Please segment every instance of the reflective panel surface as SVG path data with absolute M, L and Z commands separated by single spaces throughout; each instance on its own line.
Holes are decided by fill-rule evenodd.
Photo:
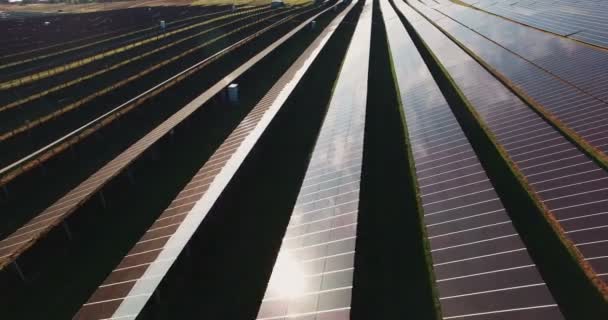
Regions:
M 608 51 L 602 51 L 584 45 L 511 22 L 471 9 L 456 5 L 443 5 L 433 9 L 412 0 L 413 5 L 498 72 L 508 78 L 514 86 L 520 89 L 548 112 L 591 145 L 604 153 L 608 152 L 608 58 Z M 438 12 L 444 13 L 438 16 Z
M 387 0 L 381 0 L 382 10 L 386 25 L 399 90 L 404 110 L 416 171 L 423 211 L 432 256 L 440 302 L 444 318 L 487 319 L 564 319 L 503 206 L 469 142 L 422 58 Z
M 341 69 L 331 101 L 318 138 L 292 215 L 258 315 L 258 319 L 291 319 L 346 320 L 350 318 L 351 293 L 353 277 L 356 231 L 365 119 L 369 55 L 371 35 L 372 0 L 366 0 Z
M 604 1 L 583 0 L 492 0 L 464 0 L 464 2 L 482 10 L 519 22 L 523 24 L 602 47 L 608 47 L 608 3 Z
M 343 15 L 341 12 L 330 24 L 290 67 L 233 131 L 140 239 L 79 310 L 73 319 L 136 319 L 172 265 L 185 249 L 192 236 L 253 147 L 326 43 L 329 36 L 335 29 Z M 211 98 L 249 68 L 324 12 L 330 11 L 331 7 L 327 7 L 316 15 L 308 19 L 267 47 L 213 87 L 218 90 L 210 94 L 204 93 L 201 97 Z M 203 103 L 197 98 L 185 107 L 196 108 Z
M 537 194 L 563 228 L 565 233 L 588 261 L 602 280 L 608 280 L 608 190 L 608 173 L 589 158 L 540 117 L 467 54 L 427 21 L 418 19 L 414 26 L 426 41 L 431 49 L 450 74 L 460 89 L 526 179 L 529 185 Z M 404 4 L 404 11 L 408 17 L 419 15 Z

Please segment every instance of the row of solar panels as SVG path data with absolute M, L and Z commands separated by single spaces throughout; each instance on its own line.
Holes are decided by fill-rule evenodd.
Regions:
M 516 318 L 563 319 L 555 301 L 545 284 L 512 222 L 477 155 L 412 40 L 404 35 L 408 33 L 387 0 L 381 2 L 395 67 L 395 72 L 403 105 L 422 201 L 424 221 L 428 235 L 437 284 L 438 293 L 444 318 L 460 317 L 466 319 L 475 319 L 475 315 L 484 314 L 484 319 Z M 440 44 L 450 40 L 439 38 L 436 30 L 403 2 L 396 1 L 396 9 L 408 19 L 425 40 Z M 460 65 L 463 70 L 473 68 L 457 50 L 450 50 L 450 65 Z M 489 91 L 480 91 L 486 94 L 494 94 Z
M 238 168 L 338 25 L 357 4 L 363 7 L 337 82 L 318 138 L 257 319 L 349 319 L 353 280 L 358 208 L 366 108 L 367 79 L 373 10 L 381 10 L 390 48 L 415 168 L 424 223 L 427 230 L 441 309 L 445 319 L 563 319 L 560 307 L 529 254 L 530 244 L 512 219 L 517 214 L 508 210 L 473 142 L 436 80 L 411 33 L 417 33 L 451 77 L 469 104 L 523 177 L 524 182 L 554 214 L 565 235 L 580 251 L 602 279 L 606 280 L 607 213 L 604 209 L 608 199 L 608 174 L 598 161 L 580 150 L 551 119 L 542 117 L 500 81 L 500 74 L 488 71 L 481 62 L 493 63 L 488 57 L 496 57 L 511 69 L 528 71 L 521 78 L 536 80 L 540 73 L 548 79 L 561 80 L 555 73 L 539 67 L 523 54 L 517 54 L 420 3 L 413 3 L 365 0 L 351 4 L 332 22 L 231 134 L 118 265 L 77 314 L 78 319 L 135 319 L 147 303 Z M 557 96 L 564 102 L 563 91 L 534 87 L 523 81 L 511 85 L 548 97 Z M 159 127 L 164 132 L 179 121 L 180 115 Z M 601 101 L 590 92 L 568 83 L 572 87 L 596 100 Z M 50 211 L 61 211 L 70 198 Z M 587 143 L 600 147 L 596 140 L 586 138 Z M 538 108 L 549 108 L 538 97 Z M 472 52 L 472 56 L 456 44 L 462 44 Z M 201 102 L 196 100 L 190 108 L 196 108 Z M 299 25 L 304 28 L 314 17 Z M 148 140 L 160 134 L 152 131 Z M 530 64 L 536 68 L 525 69 Z
M 347 7 L 318 38 L 250 113 L 224 142 L 207 163 L 138 243 L 106 281 L 83 307 L 76 317 L 85 319 L 118 316 L 122 318 L 134 317 L 144 306 L 147 300 L 188 241 L 210 207 L 221 192 L 271 120 L 294 87 L 348 12 L 352 10 L 354 4 Z M 113 177 L 143 151 L 160 139 L 199 108 L 203 102 L 209 100 L 230 81 L 247 70 L 322 14 L 327 12 L 336 5 L 331 5 L 307 20 L 262 51 L 166 121 L 54 204 L 13 235 L 3 240 L 1 260 L 5 272 L 11 262 L 15 270 L 20 273 L 19 265 L 14 259 L 40 238 L 39 232 L 47 233 L 51 228 L 63 226 L 70 232 L 64 220 L 84 201 L 88 201 L 99 189 L 98 185 Z M 202 213 L 196 203 L 205 203 Z M 105 203 L 103 193 L 99 191 L 98 196 Z M 131 296 L 129 289 L 136 292 Z
M 340 186 L 345 179 L 355 180 L 360 168 L 344 174 L 343 169 L 353 167 L 353 160 L 361 160 L 367 69 L 371 21 L 371 4 L 367 5 L 357 26 L 351 46 L 361 47 L 365 51 L 349 50 L 347 55 L 304 182 L 272 279 L 258 315 L 258 319 L 277 319 L 288 316 L 323 314 L 335 318 L 348 315 L 352 277 L 354 238 L 356 227 L 357 188 L 355 183 L 351 192 L 342 193 Z M 256 141 L 282 105 L 339 24 L 353 7 L 354 3 L 343 11 L 304 53 L 241 123 L 164 212 L 77 314 L 76 319 L 134 318 L 142 309 L 194 233 L 221 192 L 230 180 Z M 350 216 L 336 214 L 348 204 L 351 209 Z M 343 79 L 351 77 L 363 81 L 354 83 Z M 361 92 L 355 99 L 350 95 L 353 91 Z M 339 226 L 335 225 L 348 220 L 352 221 Z M 351 199 L 343 198 L 348 193 Z
M 563 319 L 558 304 L 546 285 L 512 221 L 476 153 L 413 42 L 387 0 L 380 2 L 387 31 L 415 165 L 425 224 L 427 228 L 443 318 L 498 319 L 513 317 L 541 319 Z M 358 68 L 368 62 L 372 2 L 367 0 L 356 30 L 305 177 L 257 319 L 345 319 L 349 317 L 354 261 L 365 108 L 366 68 Z M 587 244 L 603 246 L 603 215 L 594 204 L 602 201 L 602 187 L 581 193 L 577 187 L 590 181 L 595 185 L 606 182 L 606 173 L 529 108 L 524 102 L 420 15 L 402 2 L 396 2 L 396 7 L 419 33 L 487 124 L 502 146 L 535 188 L 559 193 L 543 198 L 549 207 L 551 200 L 585 195 L 583 200 L 568 199 L 551 208 L 576 222 L 565 225 L 566 233 L 580 233 L 583 238 L 595 240 L 580 242 L 576 234 L 573 241 L 582 251 Z M 152 255 L 153 262 L 130 261 L 131 257 L 153 250 L 142 244 L 153 239 L 144 237 L 115 272 L 124 272 L 133 266 L 145 269 L 127 295 L 109 299 L 105 289 L 124 285 L 124 279 L 113 274 L 100 289 L 99 298 L 95 294 L 84 310 L 99 312 L 100 305 L 117 304 L 115 316 L 129 317 L 151 294 L 150 284 L 158 281 L 155 272 L 165 273 L 177 247 L 183 247 L 185 239 L 174 246 L 172 238 L 160 245 L 161 253 Z M 201 171 L 183 192 L 160 218 L 164 224 L 180 215 L 177 224 L 182 226 L 190 215 L 209 208 L 209 201 L 184 204 L 192 191 L 201 188 L 203 196 L 214 188 L 215 168 L 232 159 L 214 161 L 213 156 Z M 548 153 L 535 145 L 548 143 L 561 149 Z M 574 183 L 568 179 L 590 172 L 597 175 Z M 584 212 L 587 196 L 597 190 L 601 191 Z M 510 121 L 514 114 L 523 117 L 522 121 Z M 226 143 L 238 149 L 230 137 Z M 591 229 L 579 223 L 595 223 Z M 530 131 L 542 131 L 537 135 L 528 135 Z
M 521 174 L 525 185 L 545 207 L 562 229 L 563 236 L 580 251 L 586 264 L 590 264 L 598 277 L 607 281 L 606 254 L 608 219 L 605 208 L 608 203 L 608 176 L 605 165 L 606 136 L 602 124 L 594 126 L 594 122 L 605 122 L 607 109 L 599 90 L 592 91 L 594 84 L 602 88 L 604 73 L 600 71 L 594 76 L 596 68 L 602 69 L 602 64 L 589 63 L 587 56 L 592 56 L 596 63 L 607 58 L 606 53 L 546 34 L 536 33 L 516 24 L 470 9 L 455 5 L 427 6 L 416 1 L 411 1 L 412 8 L 398 1 L 398 6 L 451 77 L 471 108 Z M 499 200 L 478 176 L 480 171 L 472 162 L 471 154 L 461 149 L 463 144 L 445 118 L 437 115 L 439 123 L 433 126 L 431 138 L 421 143 L 426 147 L 455 148 L 436 165 L 444 168 L 446 175 L 459 171 L 464 179 L 450 191 L 467 190 L 465 194 L 432 201 L 435 205 L 452 202 L 469 209 L 470 215 L 456 215 L 446 223 L 432 214 L 426 218 L 430 233 L 434 228 L 454 225 L 461 229 L 445 232 L 454 234 L 479 233 L 483 240 L 468 242 L 470 248 L 479 247 L 489 251 L 488 256 L 496 255 L 494 262 L 504 259 L 506 264 L 489 273 L 482 272 L 481 277 L 505 275 L 513 286 L 507 290 L 540 291 L 543 283 L 532 276 L 532 265 L 521 259 L 507 259 L 509 255 L 521 254 L 515 234 L 509 230 L 508 221 L 500 218 L 502 207 L 488 205 Z M 531 316 L 531 318 L 559 318 L 550 309 L 550 301 L 544 300 L 542 293 L 528 293 L 526 303 L 539 299 L 536 304 L 548 314 Z M 589 155 L 573 142 L 582 140 L 596 148 Z M 568 140 L 562 133 L 568 129 L 579 135 Z M 526 101 L 515 95 L 513 91 L 520 92 Z M 442 207 L 441 213 L 451 212 L 449 208 Z M 461 244 L 451 244 L 454 249 L 462 248 Z M 474 207 L 486 207 L 477 212 Z M 434 255 L 446 252 L 440 249 Z M 498 79 L 510 86 L 506 87 Z
M 522 41 L 539 41 L 542 35 L 513 38 L 506 29 L 489 30 L 489 24 L 482 20 L 467 20 L 450 9 L 435 11 L 421 5 L 414 6 L 424 12 L 445 32 L 473 53 L 477 58 L 523 93 L 544 119 L 510 93 L 497 95 L 495 90 L 483 90 L 473 87 L 469 100 L 501 144 L 543 202 L 555 216 L 570 237 L 601 276 L 606 278 L 608 270 L 602 260 L 596 261 L 605 252 L 602 248 L 608 239 L 608 218 L 604 209 L 608 201 L 608 184 L 605 168 L 605 153 L 608 149 L 608 109 L 604 89 L 608 81 L 602 69 L 608 65 L 608 56 L 605 52 L 547 35 L 547 42 L 537 42 L 532 46 L 523 45 Z M 578 141 L 592 147 L 591 158 L 570 141 Z M 494 99 L 490 100 L 475 96 L 485 92 L 494 92 Z M 441 46 L 449 46 L 451 51 L 458 49 L 452 42 L 444 41 Z M 471 81 L 463 80 L 462 89 L 465 93 Z M 450 19 L 442 19 L 444 13 L 450 16 L 457 16 L 456 22 Z M 561 134 L 568 131 L 572 133 L 569 141 Z M 502 105 L 508 99 L 513 100 L 508 109 Z M 480 75 L 470 74 L 468 78 L 479 79 Z M 453 71 L 453 77 L 457 82 L 459 73 Z M 476 98 L 489 106 L 478 105 Z M 435 50 L 441 59 L 442 50 Z M 468 57 L 471 64 L 478 65 L 475 61 Z M 448 58 L 456 61 L 455 53 Z M 488 73 L 479 68 L 481 74 Z M 444 63 L 449 66 L 446 56 Z
M 463 2 L 485 11 L 540 29 L 602 47 L 608 48 L 608 6 L 605 1 L 546 0 L 474 0 L 464 0 Z

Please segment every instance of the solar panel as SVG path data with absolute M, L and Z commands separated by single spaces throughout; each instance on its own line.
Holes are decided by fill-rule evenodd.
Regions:
M 281 319 L 327 319 L 344 320 L 349 319 L 353 276 L 357 217 L 362 158 L 368 71 L 373 0 L 366 0 L 341 69 L 326 116 L 314 148 L 310 162 L 263 300 L 256 319 L 260 320 Z
M 600 279 L 608 280 L 608 231 L 608 213 L 605 209 L 608 202 L 608 173 L 588 157 L 533 111 L 460 48 L 426 20 L 419 20 L 414 25 L 452 77 L 458 86 L 502 146 L 528 183 L 565 231 L 565 236 L 569 238 L 596 272 Z M 408 17 L 418 14 L 410 9 L 405 8 Z
M 608 7 L 604 1 L 554 1 L 546 0 L 530 1 L 502 0 L 482 1 L 478 2 L 466 0 L 464 2 L 482 10 L 537 28 L 591 44 L 608 48 Z
M 530 48 L 526 51 L 531 60 L 522 59 L 522 56 L 509 51 L 484 37 L 480 34 L 489 34 L 494 31 L 477 33 L 459 23 L 438 14 L 438 12 L 427 7 L 412 2 L 413 6 L 425 13 L 434 12 L 428 16 L 447 32 L 472 51 L 499 73 L 507 78 L 511 85 L 520 90 L 544 110 L 583 139 L 588 144 L 605 153 L 608 152 L 608 105 L 604 97 L 607 93 L 602 89 L 606 82 L 603 66 L 608 64 L 608 55 L 594 49 L 571 43 L 572 51 L 569 55 L 566 49 L 560 50 L 561 42 L 555 42 L 550 38 L 535 45 L 538 39 L 526 40 L 528 35 L 522 31 L 518 37 L 511 37 L 530 42 Z M 506 46 L 511 44 L 512 40 L 504 40 Z M 564 57 L 568 55 L 568 59 L 561 60 L 560 55 Z M 565 78 L 556 76 L 562 74 Z M 478 25 L 485 25 L 483 21 Z
M 535 265 L 473 149 L 419 53 L 401 22 L 387 0 L 380 0 L 393 61 L 415 165 L 416 175 L 434 268 L 439 299 L 444 318 L 499 319 L 513 318 L 564 319 Z M 399 2 L 397 8 L 404 9 L 405 4 Z M 406 15 L 414 20 L 415 16 L 411 13 Z
M 111 317 L 131 319 L 137 316 L 184 247 L 194 232 L 253 146 L 316 57 L 348 10 L 343 10 L 307 49 L 230 135 L 207 162 L 177 196 L 169 206 L 99 287 L 77 313 L 74 319 L 101 319 Z M 301 24 L 281 39 L 286 39 L 319 16 L 315 15 Z M 221 81 L 225 84 L 230 81 Z

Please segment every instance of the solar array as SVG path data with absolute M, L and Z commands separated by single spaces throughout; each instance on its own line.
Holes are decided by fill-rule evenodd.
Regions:
M 119 54 L 155 42 L 165 40 L 176 34 L 191 34 L 200 27 L 233 17 L 240 16 L 245 16 L 249 13 L 263 10 L 256 9 L 239 11 L 228 15 L 225 9 L 218 12 L 208 13 L 175 21 L 169 24 L 170 28 L 164 33 L 159 34 L 157 26 L 145 28 L 96 41 L 89 42 L 80 46 L 72 46 L 64 50 L 56 50 L 46 54 L 38 54 L 33 57 L 11 56 L 6 58 L 0 66 L 4 73 L 0 77 L 2 81 L 0 87 L 5 88 L 9 85 L 16 87 L 51 76 L 58 73 L 62 73 L 85 64 L 89 64 L 93 61 Z M 103 51 L 95 54 L 95 49 L 102 49 Z M 111 46 L 106 47 L 109 41 Z
M 148 77 L 152 78 L 177 67 L 183 69 L 190 65 L 184 64 L 183 59 L 192 59 L 198 55 L 206 57 L 213 56 L 214 50 L 210 48 L 217 42 L 226 41 L 230 36 L 241 33 L 245 30 L 259 31 L 278 20 L 286 18 L 296 10 L 303 10 L 297 8 L 278 12 L 270 11 L 247 13 L 245 17 L 220 21 L 219 25 L 210 26 L 201 22 L 203 30 L 190 35 L 178 34 L 184 38 L 177 39 L 171 38 L 169 43 L 149 43 L 139 50 L 133 50 L 134 44 L 88 57 L 77 63 L 72 63 L 59 76 L 51 77 L 48 82 L 42 75 L 28 76 L 34 87 L 24 92 L 28 98 L 22 99 L 12 96 L 7 97 L 13 102 L 4 106 L 3 119 L 0 123 L 0 142 L 8 150 L 21 150 L 0 156 L 0 165 L 6 165 L 19 159 L 23 152 L 39 148 L 78 127 L 69 117 L 94 119 L 113 105 L 125 102 L 122 92 L 141 85 Z M 63 97 L 56 105 L 47 103 L 46 99 L 49 95 Z M 124 74 L 132 68 L 143 68 L 133 75 Z M 103 58 L 104 67 L 99 70 L 99 65 L 93 63 Z M 66 76 L 76 78 L 67 83 L 63 82 Z M 40 86 L 53 86 L 48 90 L 41 91 Z M 222 30 L 228 26 L 235 29 L 228 31 Z M 41 73 L 50 75 L 48 70 Z M 15 89 L 3 91 L 10 93 Z M 160 44 L 160 48 L 152 47 Z M 118 77 L 118 82 L 112 82 Z M 47 92 L 56 90 L 60 92 Z M 20 85 L 19 90 L 24 90 Z M 134 58 L 131 54 L 137 54 Z
M 31 54 L 34 53 L 38 56 L 52 54 L 60 54 L 67 50 L 77 50 L 113 40 L 119 37 L 123 38 L 131 36 L 157 30 L 158 19 L 167 19 L 168 30 L 175 25 L 182 25 L 193 20 L 218 13 L 227 13 L 231 11 L 231 6 L 217 6 L 215 7 L 187 7 L 157 8 L 134 8 L 127 10 L 116 10 L 114 15 L 109 20 L 105 12 L 92 12 L 82 15 L 57 15 L 51 16 L 45 15 L 28 17 L 28 19 L 17 19 L 0 22 L 8 31 L 2 39 L 0 53 L 0 61 L 13 62 L 32 58 Z M 49 21 L 53 27 L 44 26 L 45 21 Z
M 149 35 L 144 34 L 132 39 L 128 37 L 122 41 L 132 40 L 136 42 L 126 45 L 105 47 L 100 54 L 93 51 L 83 50 L 82 57 L 78 63 L 67 63 L 57 69 L 56 74 L 64 73 L 70 71 L 78 76 L 79 82 L 72 81 L 67 83 L 51 76 L 51 74 L 41 77 L 29 76 L 27 83 L 19 84 L 17 91 L 0 91 L 0 100 L 3 104 L 0 110 L 12 109 L 59 90 L 55 88 L 62 84 L 62 88 L 78 84 L 83 80 L 99 76 L 136 62 L 158 52 L 165 52 L 170 48 L 176 46 L 185 48 L 189 41 L 196 40 L 200 41 L 202 36 L 222 27 L 268 13 L 269 10 L 252 9 L 254 10 L 230 14 L 220 13 L 212 14 L 212 17 L 205 15 L 196 19 L 188 19 L 190 24 L 157 36 L 156 30 L 150 32 L 153 36 L 152 38 L 144 37 Z M 54 61 L 55 55 L 47 57 L 36 56 L 37 66 L 33 71 L 20 67 L 28 59 L 15 62 L 22 74 L 30 74 L 35 70 L 39 76 L 45 71 L 46 61 Z M 95 60 L 103 59 L 108 68 L 100 70 L 93 65 Z M 15 94 L 30 99 L 26 101 L 22 100 L 12 101 Z M 40 87 L 51 87 L 48 91 L 38 92 Z M 8 68 L 9 64 L 5 64 L 0 67 Z M 66 57 L 71 52 L 66 52 Z M 4 77 L 9 78 L 9 73 Z M 110 40 L 105 38 L 104 42 Z
M 188 242 L 240 165 L 306 71 L 328 40 L 337 26 L 352 7 L 352 5 L 337 16 L 330 25 L 290 68 L 231 134 L 153 224 L 93 294 L 76 315 L 74 319 L 102 319 L 107 318 L 134 319 L 143 308 Z M 296 29 L 282 39 L 283 41 L 316 18 L 319 14 L 305 21 Z M 224 85 L 230 81 L 222 81 L 219 85 Z M 200 101 L 196 101 L 192 105 L 199 105 Z M 265 54 L 260 54 L 258 60 Z
M 554 0 L 469 0 L 464 0 L 463 2 L 485 11 L 516 21 L 520 23 L 591 44 L 608 48 L 608 4 L 603 1 L 586 0 L 582 1 Z
M 604 67 L 608 62 L 608 52 L 582 45 L 564 38 L 558 37 L 523 26 L 498 17 L 465 7 L 452 4 L 448 4 L 435 9 L 440 12 L 460 23 L 533 64 L 559 78 L 589 95 L 603 101 L 608 101 L 608 95 L 603 88 L 608 80 Z
M 0 295 L 3 317 L 33 318 L 47 311 L 80 320 L 159 318 L 162 314 L 207 312 L 210 318 L 239 301 L 239 313 L 260 320 L 339 320 L 367 318 L 372 311 L 399 300 L 415 319 L 511 320 L 516 319 L 606 319 L 608 312 L 608 27 L 608 4 L 594 0 L 334 0 L 300 5 L 154 9 L 22 19 L 10 27 L 11 34 L 0 42 L 0 217 Z M 408 245 L 377 234 L 391 222 L 391 232 L 408 230 Z M 264 153 L 283 152 L 289 143 L 289 161 Z M 399 290 L 406 273 L 415 288 Z M 85 30 L 60 31 L 87 20 Z M 240 267 L 248 269 L 247 277 L 231 277 Z M 415 265 L 398 276 L 390 272 L 409 264 Z M 377 162 L 402 150 L 382 168 Z M 200 308 L 197 295 L 213 298 Z M 272 214 L 259 216 L 251 202 Z M 111 17 L 117 18 L 115 28 L 107 27 Z M 260 170 L 255 161 L 270 159 Z M 414 222 L 406 229 L 394 222 Z M 392 143 L 383 154 L 372 153 Z M 157 20 L 168 19 L 160 30 Z M 213 313 L 205 308 L 218 302 Z M 341 62 L 327 69 L 327 61 Z M 143 20 L 127 21 L 130 14 Z M 65 306 L 52 305 L 65 298 Z
M 604 281 L 608 280 L 607 252 L 608 238 L 608 213 L 605 209 L 608 202 L 608 173 L 526 105 L 471 57 L 426 20 L 418 18 L 418 23 L 413 24 L 453 78 L 460 89 L 491 131 L 530 185 L 563 228 L 565 236 L 569 238 Z M 441 20 L 437 22 L 448 32 L 462 26 L 448 20 Z M 410 8 L 404 7 L 404 13 L 415 18 L 418 14 Z
M 457 5 L 437 6 L 433 19 L 441 26 L 474 53 L 484 60 L 489 66 L 501 74 L 548 113 L 591 145 L 604 153 L 608 152 L 608 123 L 605 119 L 608 114 L 608 92 L 604 89 L 608 83 L 608 74 L 605 69 L 608 64 L 608 52 L 581 45 L 567 39 L 557 37 L 475 10 Z M 442 13 L 451 19 L 441 19 Z M 423 6 L 412 2 L 418 8 Z
M 258 320 L 284 319 L 323 319 L 344 320 L 349 319 L 354 267 L 354 261 L 365 120 L 367 85 L 373 0 L 366 0 L 341 69 L 328 110 L 315 145 L 292 215 L 257 317 Z
M 70 215 L 94 196 L 98 196 L 104 203 L 103 187 L 111 181 L 121 173 L 128 173 L 129 166 L 156 142 L 167 135 L 181 122 L 190 116 L 206 102 L 225 87 L 225 82 L 220 82 L 193 101 L 133 145 L 50 206 L 38 214 L 24 225 L 8 236 L 0 241 L 0 270 L 9 264 L 15 262 L 22 253 L 42 240 L 49 232 L 55 228 L 63 227 L 69 230 L 68 220 Z M 228 76 L 224 81 L 230 81 L 236 78 L 278 45 L 286 40 L 286 36 L 262 52 L 257 59 L 253 59 Z M 214 56 L 202 61 L 201 65 L 216 58 Z M 305 25 L 301 25 L 297 30 L 301 29 Z M 163 87 L 164 83 L 156 87 Z M 134 100 L 140 99 L 137 96 Z
M 447 319 L 454 318 L 476 319 L 479 315 L 484 319 L 526 318 L 531 319 L 564 319 L 538 271 L 487 175 L 474 151 L 411 39 L 387 0 L 382 0 L 381 5 L 393 58 L 396 78 L 403 107 L 411 144 L 422 205 L 443 316 Z M 404 3 L 398 1 L 396 7 L 407 15 L 409 21 L 416 17 Z M 466 68 L 459 59 L 453 62 Z

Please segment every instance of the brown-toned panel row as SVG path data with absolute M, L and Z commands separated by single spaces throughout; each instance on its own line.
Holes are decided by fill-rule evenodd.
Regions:
M 605 275 L 608 270 L 602 262 L 607 253 L 601 245 L 608 242 L 608 179 L 608 173 L 533 111 L 460 48 L 427 22 L 420 20 L 419 24 L 414 24 L 451 75 L 458 86 L 513 161 L 530 186 L 559 223 L 564 231 L 564 235 L 575 245 L 597 274 Z M 410 15 L 417 14 L 410 10 Z
M 316 143 L 270 279 L 257 316 L 259 320 L 282 319 L 349 319 L 354 268 L 354 256 L 359 195 L 359 182 L 352 183 L 354 179 L 360 180 L 367 91 L 367 80 L 371 32 L 371 20 L 373 1 L 367 0 L 363 4 L 351 3 L 349 9 L 356 5 L 362 5 L 362 10 L 333 92 L 329 107 Z
M 507 50 L 514 53 L 524 59 L 530 64 L 546 71 L 551 75 L 568 84 L 572 89 L 577 88 L 583 93 L 584 101 L 589 102 L 596 100 L 607 101 L 608 96 L 603 88 L 608 82 L 605 70 L 602 66 L 608 64 L 608 54 L 607 50 L 601 50 L 543 32 L 538 31 L 480 11 L 453 4 L 445 0 L 435 9 L 443 14 L 470 28 L 479 34 L 498 44 L 502 50 Z M 535 74 L 513 67 L 512 74 L 522 72 L 531 76 Z M 512 34 L 526 35 L 516 42 Z
M 608 62 L 608 51 L 600 50 L 542 32 L 475 10 L 457 5 L 447 4 L 436 9 L 443 14 L 435 18 L 438 25 L 457 39 L 500 74 L 507 78 L 511 85 L 520 90 L 530 98 L 552 118 L 558 121 L 605 155 L 608 150 L 608 95 L 605 89 L 608 84 L 607 70 Z M 518 119 L 524 127 L 526 119 L 521 115 L 513 114 L 512 120 Z M 418 8 L 429 8 L 415 1 L 411 2 Z M 535 127 L 529 126 L 531 130 Z
M 521 312 L 522 318 L 531 318 L 550 305 L 550 313 L 543 315 L 540 319 L 563 319 L 553 297 L 528 253 L 526 248 L 468 139 L 417 49 L 388 0 L 381 0 L 382 9 L 394 64 L 396 78 L 408 131 L 430 249 L 442 313 L 445 318 L 469 318 L 483 313 L 488 317 L 502 317 L 513 309 L 526 310 Z
M 464 2 L 480 9 L 516 22 L 545 31 L 598 46 L 608 48 L 608 30 L 607 26 L 608 10 L 604 1 L 577 1 L 563 0 L 555 1 L 551 0 L 529 1 L 506 1 L 480 0 L 482 1 L 465 0 Z

